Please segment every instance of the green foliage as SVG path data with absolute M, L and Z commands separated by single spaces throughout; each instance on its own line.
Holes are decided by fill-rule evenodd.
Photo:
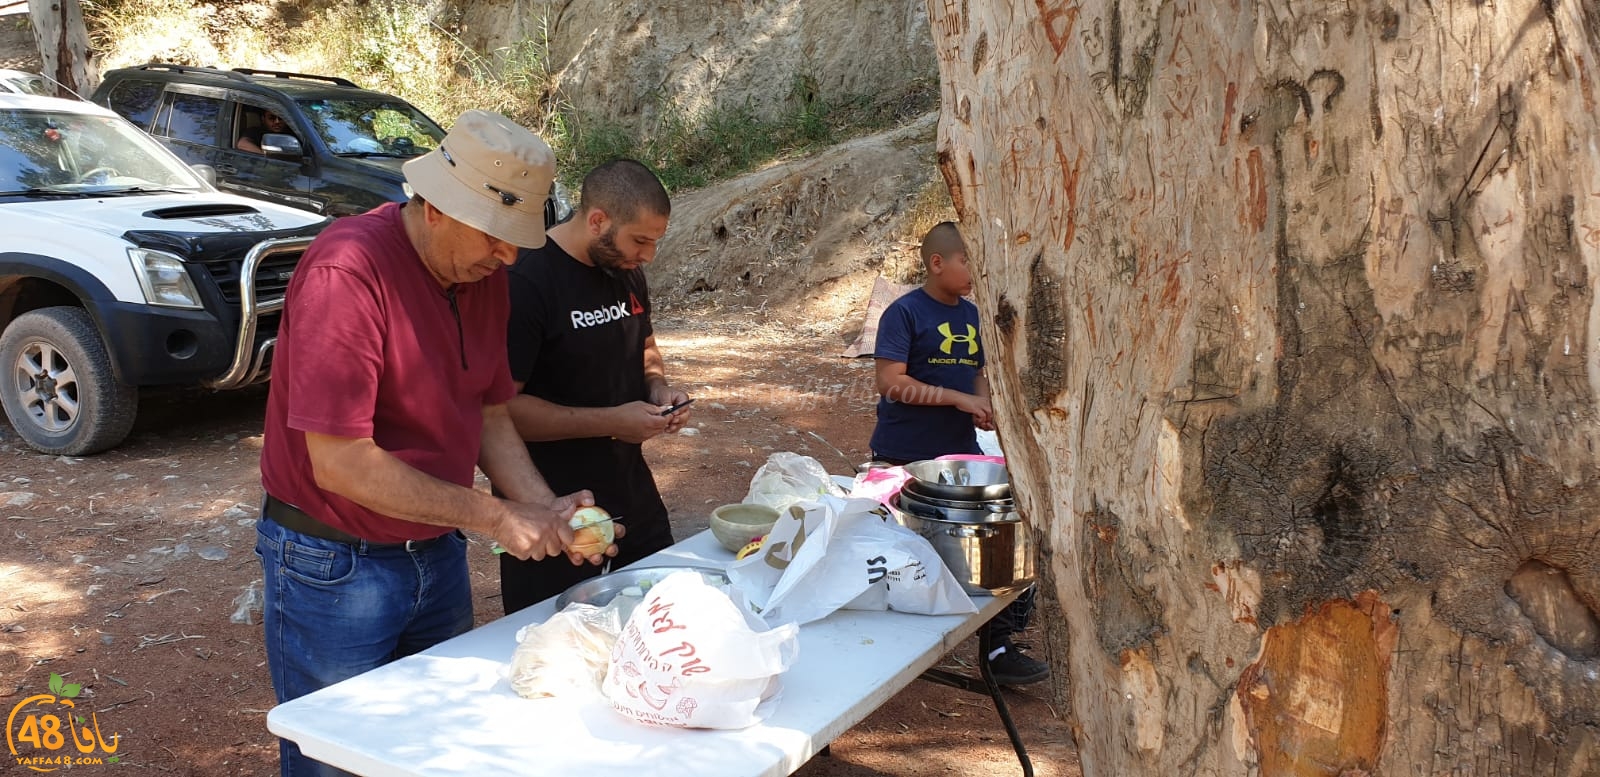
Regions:
M 918 84 L 912 92 L 893 103 L 881 103 L 863 95 L 830 102 L 817 95 L 815 80 L 801 75 L 793 83 L 786 109 L 767 119 L 760 116 L 748 106 L 715 108 L 698 117 L 691 117 L 675 104 L 663 99 L 657 104 L 657 117 L 651 130 L 641 134 L 614 122 L 582 117 L 571 122 L 565 145 L 559 149 L 563 174 L 578 176 L 595 165 L 620 156 L 634 157 L 654 168 L 669 190 L 697 188 L 753 170 L 774 161 L 813 152 L 848 138 L 884 129 L 936 105 L 937 94 L 925 84 Z

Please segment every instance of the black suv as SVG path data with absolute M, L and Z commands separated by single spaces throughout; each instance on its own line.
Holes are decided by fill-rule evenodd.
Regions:
M 335 216 L 360 213 L 387 202 L 409 199 L 401 170 L 402 162 L 436 148 L 446 133 L 433 120 L 397 96 L 362 89 L 344 78 L 239 68 L 231 70 L 163 64 L 154 64 L 109 71 L 90 99 L 115 111 L 169 147 L 185 162 L 214 169 L 218 189 Z M 546 206 L 547 225 L 566 209 L 553 196 Z M 266 111 L 285 120 L 281 133 L 266 126 Z

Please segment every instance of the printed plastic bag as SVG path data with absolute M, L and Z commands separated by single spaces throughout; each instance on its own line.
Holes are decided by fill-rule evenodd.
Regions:
M 724 590 L 706 583 L 699 573 L 681 572 L 669 575 L 650 589 L 646 598 L 632 613 L 613 647 L 602 690 L 614 709 L 635 721 L 651 725 L 697 728 L 737 729 L 765 720 L 779 702 L 780 678 L 798 655 L 798 628 L 794 623 L 771 629 L 736 606 Z
M 769 506 L 781 512 L 793 504 L 827 495 L 839 497 L 845 495 L 820 462 L 810 457 L 790 452 L 777 452 L 770 455 L 766 463 L 755 474 L 744 502 Z
M 761 550 L 729 566 L 729 578 L 748 608 L 770 623 L 807 623 L 824 617 L 838 609 L 886 609 L 922 614 L 958 614 L 976 612 L 976 606 L 927 540 L 888 518 L 886 511 L 874 500 L 825 497 L 817 501 L 790 507 L 770 530 Z
M 845 605 L 844 609 L 867 610 L 888 610 L 925 615 L 959 614 L 977 612 L 977 607 L 960 582 L 943 562 L 938 552 L 927 539 L 892 520 L 861 520 L 850 523 L 835 544 L 842 546 L 832 552 L 868 559 L 869 586 L 865 592 Z

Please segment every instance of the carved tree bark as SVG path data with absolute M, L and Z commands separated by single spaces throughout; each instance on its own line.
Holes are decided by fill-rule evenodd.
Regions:
M 68 91 L 57 95 L 65 98 L 87 97 L 97 83 L 98 73 L 91 67 L 88 38 L 79 0 L 29 0 L 30 19 L 41 58 L 43 74 L 53 79 Z
M 1600 259 L 1599 8 L 1590 0 L 1500 0 L 1496 2 L 1168 0 L 928 0 L 944 86 L 939 156 L 975 260 L 999 424 L 1022 507 L 1044 548 L 1040 563 L 1071 638 L 1051 656 L 1070 676 L 1070 703 L 1085 775 L 1592 775 L 1600 772 L 1600 452 L 1600 309 L 1594 290 Z

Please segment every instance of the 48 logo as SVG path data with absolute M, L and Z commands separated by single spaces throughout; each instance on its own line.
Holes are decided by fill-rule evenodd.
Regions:
M 120 762 L 115 754 L 120 743 L 120 735 L 113 733 L 109 738 L 102 735 L 96 713 L 90 711 L 88 719 L 79 713 L 74 699 L 81 691 L 81 685 L 66 683 L 59 674 L 50 673 L 49 693 L 30 696 L 15 705 L 6 720 L 6 738 L 9 751 L 19 764 L 37 772 L 50 772 L 66 766 L 96 765 Z

